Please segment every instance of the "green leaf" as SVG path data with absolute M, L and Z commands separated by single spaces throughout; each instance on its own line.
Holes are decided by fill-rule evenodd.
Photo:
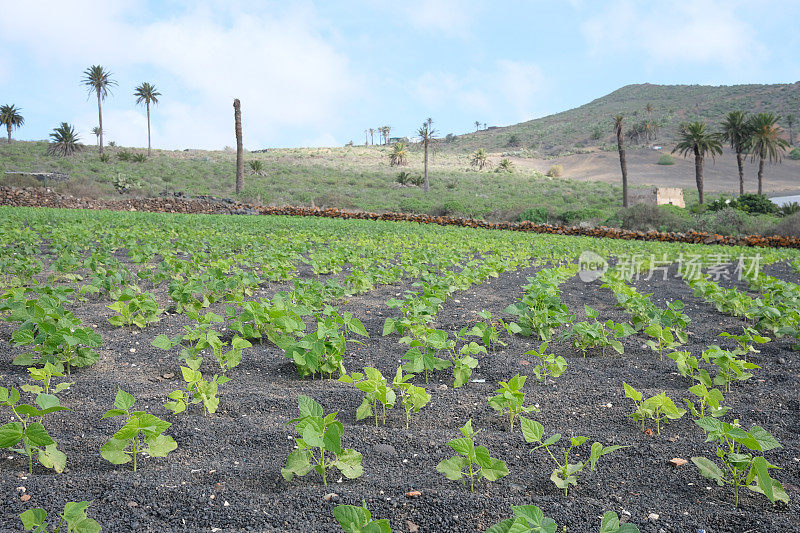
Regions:
M 437 465 L 436 470 L 446 476 L 450 480 L 456 481 L 462 479 L 462 470 L 468 467 L 470 463 L 469 459 L 462 456 L 454 456 L 450 458 L 440 461 Z
M 323 417 L 323 410 L 320 404 L 311 398 L 303 395 L 298 396 L 299 412 L 299 418 L 304 418 L 308 416 L 319 417 Z
M 10 422 L 0 427 L 0 448 L 9 448 L 17 444 L 23 438 L 23 425 L 19 422 Z
M 134 405 L 135 401 L 134 396 L 126 392 L 119 388 L 116 395 L 114 403 L 115 407 L 127 411 Z
M 371 417 L 373 413 L 371 402 L 365 397 L 362 401 L 361 405 L 357 408 L 356 413 L 356 420 L 359 421 L 366 418 Z
M 148 447 L 141 451 L 145 452 L 152 457 L 164 457 L 169 453 L 177 448 L 178 445 L 172 437 L 167 435 L 160 434 L 156 436 L 146 439 L 147 446 Z
M 370 520 L 371 516 L 369 512 L 366 508 L 349 505 L 339 505 L 334 508 L 333 513 L 335 518 L 345 532 L 350 533 L 361 533 L 364 527 Z
M 642 393 L 638 391 L 631 386 L 624 382 L 623 383 L 626 397 L 632 399 L 636 402 L 640 402 L 642 399 Z
M 39 526 L 44 526 L 47 515 L 46 510 L 39 508 L 34 508 L 26 510 L 19 515 L 25 529 L 29 531 Z
M 290 481 L 295 475 L 302 477 L 309 473 L 313 468 L 311 461 L 311 456 L 309 450 L 299 449 L 291 451 L 287 458 L 286 467 L 281 469 L 281 473 L 285 480 Z
M 756 483 L 762 492 L 771 502 L 775 503 L 775 497 L 773 493 L 772 480 L 768 472 L 768 466 L 764 457 L 758 456 L 753 459 L 752 466 L 753 470 L 755 470 L 757 477 Z
M 65 468 L 67 458 L 65 454 L 56 448 L 56 444 L 55 443 L 48 445 L 44 448 L 39 448 L 38 455 L 38 460 L 44 467 L 52 469 L 59 474 L 62 473 Z
M 362 459 L 362 454 L 352 449 L 344 449 L 341 453 L 337 453 L 337 458 L 333 465 L 341 471 L 343 475 L 349 479 L 353 479 L 359 477 L 363 474 Z
M 28 425 L 27 429 L 23 437 L 33 445 L 38 447 L 50 445 L 54 444 L 54 442 L 41 423 L 35 422 Z
M 114 464 L 124 464 L 131 461 L 130 455 L 124 451 L 130 441 L 116 438 L 111 438 L 108 442 L 101 447 L 101 456 L 108 461 Z
M 536 442 L 540 442 L 544 432 L 543 425 L 536 421 L 528 419 L 522 416 L 519 416 L 520 422 L 524 439 L 529 443 Z
M 714 462 L 704 457 L 692 457 L 691 460 L 698 468 L 702 476 L 716 481 L 721 485 L 724 478 L 724 473 Z

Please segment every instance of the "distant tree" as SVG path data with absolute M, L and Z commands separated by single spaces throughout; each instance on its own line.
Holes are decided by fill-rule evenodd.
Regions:
M 384 144 L 383 142 L 384 145 L 388 144 L 390 136 L 391 128 L 392 130 L 391 126 L 385 125 L 380 128 L 381 135 L 383 136 Z
M 740 194 L 744 194 L 744 178 L 743 155 L 747 150 L 752 135 L 751 126 L 748 121 L 747 115 L 743 112 L 738 110 L 729 112 L 726 116 L 721 126 L 721 131 L 719 135 L 721 141 L 729 144 L 732 150 L 736 153 L 739 176 L 739 184 Z
M 617 140 L 622 177 L 623 199 L 623 207 L 628 207 L 628 181 L 626 160 L 624 144 L 623 123 L 624 118 L 623 115 L 616 115 L 614 118 L 614 129 Z
M 157 90 L 155 86 L 147 82 L 145 82 L 135 88 L 134 94 L 137 98 L 136 103 L 138 104 L 145 103 L 147 111 L 148 139 L 148 158 L 151 154 L 151 145 L 150 122 L 150 103 L 158 104 L 158 99 L 157 97 L 162 95 Z
M 647 119 L 643 122 L 643 126 L 645 139 L 645 143 L 649 143 L 653 137 L 652 136 L 654 133 L 654 125 L 651 119 L 653 110 L 653 106 L 651 103 L 647 103 L 645 107 L 645 111 Z
M 508 137 L 507 144 L 507 146 L 512 147 L 519 147 L 521 143 L 519 136 L 517 134 L 513 134 Z
M 507 158 L 503 158 L 498 164 L 496 172 L 501 172 L 514 173 L 514 166 L 512 162 Z
M 486 130 L 487 128 L 487 123 L 483 123 L 483 129 Z
M 24 119 L 20 113 L 21 109 L 15 107 L 15 105 L 2 105 L 0 108 L 0 125 L 5 125 L 7 129 L 8 141 L 9 145 L 12 141 L 12 128 L 18 128 L 24 124 Z
M 476 128 L 476 132 L 479 131 L 481 123 L 479 122 L 481 121 L 475 121 L 474 123 Z
M 63 121 L 60 126 L 54 129 L 50 135 L 51 141 L 46 152 L 50 155 L 57 155 L 63 157 L 71 155 L 75 152 L 80 151 L 82 147 L 79 143 L 79 139 L 73 126 Z
M 793 145 L 794 140 L 793 131 L 793 126 L 796 122 L 796 118 L 793 114 L 789 114 L 786 118 L 786 123 L 788 127 L 789 133 L 789 145 Z
M 780 162 L 783 154 L 789 146 L 788 142 L 784 139 L 780 137 L 780 129 L 777 123 L 781 118 L 771 113 L 760 113 L 751 117 L 749 121 L 752 133 L 751 139 L 749 145 L 751 156 L 751 160 L 759 159 L 758 182 L 758 194 L 761 195 L 763 190 L 763 177 L 765 161 L 767 160 L 771 163 L 776 162 Z
M 710 154 L 713 160 L 716 155 L 722 155 L 722 148 L 718 136 L 708 132 L 706 128 L 706 124 L 702 122 L 693 122 L 685 125 L 679 135 L 679 141 L 671 153 L 679 152 L 684 158 L 690 153 L 694 153 L 695 159 L 695 164 L 696 182 L 699 195 L 699 203 L 704 204 L 703 187 L 703 165 L 706 154 Z
M 363 146 L 368 146 L 369 144 L 368 137 L 369 133 L 369 129 L 365 129 L 364 131 L 365 135 L 365 145 Z
M 96 126 L 92 128 L 91 133 L 95 135 L 96 137 L 96 143 L 99 147 L 99 139 L 101 132 L 100 128 L 97 126 Z
M 243 141 L 242 136 L 241 107 L 240 100 L 237 98 L 233 101 L 235 125 L 235 132 L 237 148 L 236 167 L 236 174 L 235 191 L 237 195 L 243 190 L 244 174 Z
M 392 151 L 390 155 L 390 166 L 403 166 L 407 165 L 407 152 L 406 145 L 401 142 L 397 142 L 393 147 Z
M 369 128 L 369 133 L 371 141 L 371 144 L 374 145 L 374 137 L 375 129 L 373 128 Z
M 428 192 L 430 188 L 429 184 L 428 169 L 428 165 L 429 149 L 436 140 L 435 133 L 436 135 L 436 130 L 432 126 L 432 118 L 429 117 L 421 126 L 418 131 L 424 150 L 424 191 Z
M 488 159 L 486 149 L 480 148 L 474 152 L 471 156 L 470 162 L 471 166 L 477 167 L 481 171 L 488 163 Z
M 99 65 L 93 65 L 84 71 L 84 78 L 81 80 L 83 85 L 87 86 L 89 94 L 96 93 L 98 105 L 99 126 L 100 130 L 99 143 L 99 152 L 101 156 L 103 152 L 103 134 L 102 111 L 101 103 L 107 96 L 110 92 L 110 87 L 117 85 L 116 81 L 111 79 L 111 73 Z

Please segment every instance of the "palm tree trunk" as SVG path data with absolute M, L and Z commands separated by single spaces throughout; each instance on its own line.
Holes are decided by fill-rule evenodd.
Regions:
M 427 192 L 429 191 L 428 166 L 428 141 L 426 138 L 424 141 L 424 191 Z
M 102 121 L 101 98 L 100 93 L 98 90 L 97 95 L 98 106 L 99 124 L 100 131 L 99 140 L 99 154 L 102 155 L 103 153 L 103 125 Z
M 12 134 L 12 129 L 11 124 L 7 124 L 8 140 L 8 144 L 10 145 L 12 141 L 11 132 Z
M 150 118 L 149 99 L 146 103 L 147 110 L 147 114 L 148 136 L 148 157 L 150 157 L 151 153 L 151 141 L 150 122 Z
M 743 159 L 742 152 L 737 150 L 737 162 L 739 175 L 740 195 L 744 194 L 744 178 Z
M 243 188 L 244 165 L 243 156 L 242 130 L 241 117 L 241 107 L 239 99 L 235 99 L 233 104 L 235 113 L 235 130 L 237 146 L 236 173 L 236 193 L 239 194 Z
M 762 188 L 763 181 L 763 177 L 765 162 L 765 157 L 762 151 L 759 162 L 758 177 L 758 193 L 759 195 L 763 194 L 763 186 Z
M 703 188 L 703 156 L 696 147 L 695 149 L 695 159 L 696 181 L 699 197 L 699 203 L 702 204 L 704 203 Z
M 623 199 L 623 207 L 628 207 L 628 181 L 626 160 L 622 130 L 620 127 L 617 131 L 617 136 L 619 156 L 621 168 L 622 177 Z

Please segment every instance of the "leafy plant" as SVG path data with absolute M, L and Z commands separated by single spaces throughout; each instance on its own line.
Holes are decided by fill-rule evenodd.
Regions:
M 64 507 L 63 513 L 59 514 L 59 521 L 51 533 L 60 533 L 62 526 L 66 525 L 67 530 L 66 533 L 99 533 L 102 529 L 100 524 L 87 516 L 86 511 L 92 502 L 84 501 L 79 502 L 67 502 Z M 26 531 L 31 531 L 34 533 L 46 533 L 50 524 L 46 523 L 47 513 L 43 508 L 33 508 L 27 510 L 20 514 L 20 519 Z
M 733 381 L 744 381 L 750 379 L 754 375 L 747 370 L 760 369 L 761 367 L 744 359 L 738 359 L 733 352 L 723 349 L 716 345 L 712 345 L 702 353 L 702 359 L 708 363 L 713 364 L 717 366 L 717 372 L 714 378 L 713 383 L 717 385 L 721 385 L 725 386 L 725 391 L 728 392 L 732 389 L 730 385 Z
M 474 369 L 478 366 L 479 361 L 471 356 L 483 353 L 488 353 L 486 347 L 480 345 L 473 341 L 463 343 L 460 348 L 457 348 L 457 343 L 462 340 L 467 331 L 466 327 L 461 329 L 457 335 L 455 340 L 449 340 L 445 342 L 446 347 L 450 353 L 450 357 L 452 362 L 454 379 L 454 388 L 460 387 L 468 382 Z
M 362 501 L 362 506 L 342 505 L 337 505 L 333 511 L 334 517 L 346 533 L 391 533 L 391 529 L 389 520 L 385 519 L 372 520 L 371 512 L 366 508 L 366 503 Z
M 130 411 L 135 402 L 134 396 L 118 388 L 114 403 L 115 408 L 108 410 L 100 419 L 122 416 L 126 417 L 124 425 L 101 448 L 101 456 L 108 461 L 116 465 L 124 464 L 133 461 L 133 470 L 137 471 L 137 459 L 140 454 L 144 453 L 151 457 L 164 457 L 177 448 L 177 444 L 173 438 L 162 433 L 172 425 L 152 414 L 141 411 Z
M 678 408 L 670 398 L 663 392 L 643 400 L 643 394 L 627 384 L 623 382 L 626 397 L 632 399 L 637 409 L 630 415 L 633 419 L 642 423 L 642 431 L 645 431 L 645 420 L 650 419 L 656 423 L 657 430 L 657 434 L 660 434 L 660 425 L 662 421 L 673 420 L 679 419 L 686 413 L 685 409 Z
M 182 376 L 186 384 L 185 390 L 176 390 L 168 395 L 169 401 L 165 403 L 165 407 L 176 414 L 186 411 L 191 404 L 202 404 L 206 415 L 214 414 L 217 410 L 219 405 L 219 398 L 217 397 L 219 386 L 231 380 L 225 375 L 215 375 L 209 380 L 203 380 L 203 376 L 199 369 L 202 363 L 202 359 L 187 359 L 185 367 L 181 367 Z
M 402 367 L 404 371 L 411 373 L 424 373 L 426 382 L 430 371 L 446 369 L 452 366 L 451 362 L 436 355 L 439 350 L 448 349 L 448 335 L 446 331 L 427 328 L 423 328 L 413 337 L 409 336 L 403 337 L 400 341 L 410 345 L 410 349 L 401 358 L 407 362 Z
M 611 347 L 620 354 L 624 353 L 624 348 L 619 339 L 631 334 L 635 331 L 626 323 L 616 323 L 609 319 L 604 324 L 597 320 L 599 312 L 584 304 L 585 311 L 588 318 L 595 321 L 586 321 L 573 323 L 572 328 L 564 332 L 561 338 L 570 338 L 574 348 L 581 351 L 585 358 L 588 349 L 601 347 L 603 356 L 607 347 Z
M 685 377 L 694 378 L 695 374 L 699 369 L 699 364 L 696 357 L 692 356 L 691 352 L 683 350 L 685 351 L 678 351 L 667 354 L 667 357 L 673 360 L 676 364 L 679 374 Z
M 537 357 L 541 362 L 533 367 L 533 371 L 537 379 L 545 385 L 549 376 L 551 378 L 556 378 L 563 374 L 567 367 L 567 360 L 562 356 L 556 356 L 553 354 L 545 354 L 549 343 L 545 340 L 538 348 L 532 349 L 524 353 L 524 355 L 532 355 Z
M 684 399 L 685 404 L 695 418 L 702 418 L 706 416 L 706 410 L 708 409 L 709 415 L 715 418 L 719 418 L 731 409 L 720 405 L 724 400 L 723 394 L 716 388 L 712 388 L 711 378 L 706 370 L 702 369 L 696 375 L 697 383 L 687 390 L 698 397 L 697 404 L 688 399 Z
M 28 369 L 31 379 L 42 382 L 42 386 L 30 384 L 21 385 L 21 390 L 34 394 L 38 394 L 42 393 L 55 395 L 69 388 L 74 383 L 66 382 L 62 382 L 57 384 L 51 388 L 51 382 L 53 377 L 64 377 L 64 369 L 63 364 L 59 362 L 55 363 L 46 362 L 42 368 L 30 367 Z
M 754 348 L 754 344 L 764 344 L 770 342 L 771 339 L 760 335 L 757 330 L 751 327 L 743 327 L 743 332 L 741 335 L 737 335 L 726 332 L 721 332 L 718 336 L 730 338 L 736 341 L 739 347 L 733 352 L 737 355 L 743 356 L 743 360 L 747 361 L 748 355 L 760 353 L 760 351 Z
M 463 437 L 452 440 L 447 443 L 458 455 L 443 460 L 438 463 L 436 470 L 445 475 L 449 480 L 460 481 L 469 478 L 471 492 L 474 492 L 474 485 L 475 479 L 486 479 L 493 482 L 509 474 L 506 464 L 502 460 L 490 457 L 488 449 L 483 446 L 475 446 L 474 436 L 479 432 L 473 430 L 470 419 L 460 430 Z
M 613 511 L 606 511 L 601 520 L 600 530 L 599 533 L 641 533 L 639 529 L 635 524 L 627 523 L 621 524 L 618 515 Z
M 589 437 L 581 436 L 570 437 L 570 446 L 563 451 L 563 462 L 553 454 L 549 448 L 561 440 L 562 434 L 555 434 L 543 440 L 544 434 L 544 427 L 539 422 L 520 416 L 523 438 L 529 443 L 539 443 L 530 451 L 532 452 L 543 447 L 557 466 L 549 477 L 558 489 L 563 489 L 566 497 L 570 485 L 577 486 L 579 476 L 587 464 L 593 472 L 600 457 L 611 453 L 625 447 L 620 445 L 604 446 L 598 442 L 594 442 L 590 449 L 589 462 L 579 461 L 575 463 L 570 463 L 570 454 L 574 449 L 587 441 Z
M 160 315 L 163 310 L 159 308 L 158 304 L 152 294 L 148 293 L 136 293 L 129 289 L 123 291 L 118 300 L 107 306 L 110 309 L 118 313 L 108 319 L 111 325 L 132 327 L 134 325 L 140 328 L 144 328 L 148 325 L 156 322 L 160 320 Z
M 216 346 L 221 349 L 223 342 L 216 331 L 212 329 L 212 325 L 223 321 L 222 316 L 212 313 L 201 315 L 191 311 L 187 316 L 196 323 L 183 326 L 185 333 L 171 338 L 163 334 L 158 335 L 152 342 L 152 346 L 165 350 L 169 350 L 176 346 L 180 346 L 179 360 L 189 360 L 201 358 L 201 352 L 210 346 Z
M 400 401 L 405 409 L 406 419 L 406 427 L 408 430 L 410 423 L 411 413 L 418 413 L 420 409 L 429 403 L 431 399 L 430 395 L 423 387 L 415 386 L 409 382 L 414 376 L 414 374 L 403 374 L 402 365 L 397 370 L 393 383 L 393 388 L 398 390 L 400 397 Z
M 511 506 L 513 517 L 505 520 L 488 528 L 485 533 L 556 533 L 557 529 L 557 523 L 552 519 L 544 516 L 543 512 L 539 507 L 532 505 Z
M 339 381 L 353 384 L 365 394 L 361 404 L 356 411 L 356 420 L 359 421 L 370 416 L 374 416 L 376 428 L 378 425 L 379 413 L 377 407 L 380 402 L 382 408 L 382 422 L 385 426 L 386 418 L 386 408 L 392 409 L 395 404 L 396 394 L 392 387 L 387 385 L 387 381 L 378 369 L 370 367 L 364 367 L 364 374 L 360 373 L 345 374 L 340 377 Z
M 500 388 L 496 390 L 496 395 L 488 398 L 489 405 L 495 410 L 508 415 L 510 424 L 510 431 L 513 431 L 515 419 L 522 413 L 534 412 L 539 410 L 534 406 L 524 406 L 525 395 L 522 389 L 525 383 L 527 376 L 517 374 L 506 382 L 502 381 L 499 382 Z
M 653 350 L 658 352 L 661 360 L 663 360 L 663 356 L 664 350 L 672 350 L 678 347 L 686 341 L 685 338 L 682 343 L 680 339 L 676 339 L 673 328 L 664 326 L 659 323 L 652 323 L 644 329 L 644 333 L 653 338 L 648 339 L 644 342 Z
M 0 449 L 9 448 L 13 451 L 25 455 L 28 459 L 28 471 L 32 474 L 34 452 L 41 466 L 52 469 L 59 473 L 63 472 L 66 462 L 66 455 L 57 449 L 55 440 L 48 434 L 42 422 L 44 416 L 51 413 L 69 409 L 61 406 L 57 397 L 51 394 L 40 393 L 36 396 L 35 405 L 25 404 L 16 405 L 20 399 L 20 392 L 13 388 L 9 389 L 0 386 L 0 406 L 8 406 L 17 420 L 0 426 Z M 22 444 L 21 448 L 11 448 L 18 445 Z
M 716 482 L 720 487 L 726 484 L 733 486 L 735 506 L 739 504 L 739 487 L 744 486 L 753 491 L 763 494 L 773 503 L 777 500 L 788 502 L 789 498 L 779 481 L 770 478 L 769 469 L 778 468 L 771 464 L 762 456 L 757 454 L 781 447 L 777 440 L 763 428 L 754 425 L 748 432 L 741 428 L 737 420 L 730 424 L 713 417 L 705 417 L 695 421 L 707 434 L 706 442 L 717 441 L 716 456 L 723 462 L 724 470 L 719 468 L 713 460 L 705 457 L 691 457 L 692 462 L 696 465 L 703 476 Z
M 327 485 L 326 471 L 331 468 L 337 468 L 349 480 L 363 475 L 362 454 L 352 449 L 343 449 L 340 444 L 344 426 L 336 419 L 336 412 L 324 416 L 322 408 L 317 402 L 303 394 L 299 398 L 299 416 L 287 424 L 293 424 L 300 437 L 295 438 L 297 448 L 288 455 L 286 465 L 281 471 L 285 480 L 289 481 L 295 476 L 304 476 L 314 470 L 322 477 L 323 483 Z
M 506 346 L 506 343 L 500 340 L 499 326 L 506 330 L 509 335 L 520 333 L 522 329 L 515 323 L 506 323 L 501 319 L 494 319 L 491 313 L 484 309 L 479 312 L 478 316 L 484 319 L 484 321 L 478 322 L 470 329 L 467 335 L 480 337 L 487 350 L 492 351 L 499 346 Z

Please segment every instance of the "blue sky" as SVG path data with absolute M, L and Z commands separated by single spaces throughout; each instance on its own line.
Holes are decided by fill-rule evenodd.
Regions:
M 527 1 L 409 0 L 402 2 L 331 1 L 259 1 L 217 0 L 193 2 L 132 0 L 118 1 L 4 1 L 0 32 L 0 102 L 20 106 L 26 123 L 14 136 L 21 139 L 43 139 L 63 120 L 75 125 L 85 143 L 95 142 L 90 130 L 97 125 L 96 102 L 79 83 L 84 68 L 97 63 L 109 69 L 118 84 L 104 104 L 105 138 L 126 146 L 146 146 L 145 109 L 134 104 L 133 87 L 147 80 L 163 94 L 152 113 L 153 145 L 159 148 L 220 148 L 233 144 L 232 100 L 241 98 L 246 148 L 342 145 L 348 141 L 363 142 L 365 128 L 391 125 L 393 135 L 410 135 L 429 115 L 440 134 L 473 131 L 475 120 L 492 125 L 508 125 L 576 107 L 630 83 L 696 84 L 783 83 L 800 81 L 800 32 L 796 31 L 800 2 L 678 1 Z

